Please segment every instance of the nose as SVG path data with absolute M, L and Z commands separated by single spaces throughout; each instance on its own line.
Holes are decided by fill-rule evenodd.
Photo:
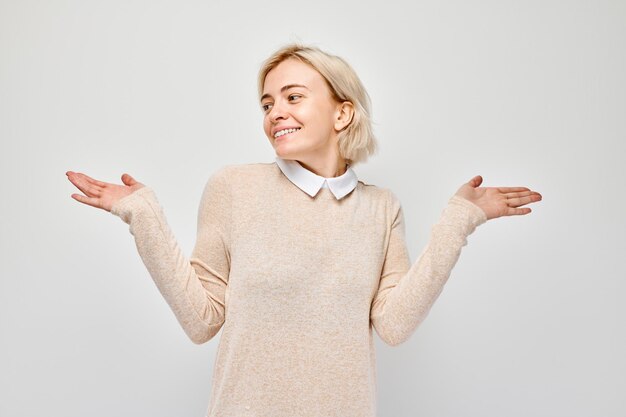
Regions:
M 286 113 L 283 108 L 280 100 L 277 100 L 272 106 L 270 110 L 269 115 L 270 121 L 274 124 L 278 122 L 278 120 L 283 119 L 283 121 L 286 117 Z

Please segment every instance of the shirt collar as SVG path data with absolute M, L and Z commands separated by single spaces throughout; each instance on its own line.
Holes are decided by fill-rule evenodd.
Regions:
M 298 161 L 285 159 L 276 156 L 276 163 L 288 179 L 306 193 L 313 197 L 317 194 L 322 187 L 328 187 L 338 201 L 348 194 L 357 186 L 358 180 L 356 173 L 348 166 L 345 173 L 337 177 L 326 178 L 318 175 L 302 166 Z

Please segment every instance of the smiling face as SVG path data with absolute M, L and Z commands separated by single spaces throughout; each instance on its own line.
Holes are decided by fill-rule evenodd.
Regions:
M 264 131 L 276 153 L 280 158 L 298 160 L 312 164 L 322 161 L 336 160 L 339 154 L 337 142 L 337 133 L 346 125 L 342 120 L 341 104 L 335 100 L 324 78 L 314 69 L 306 63 L 290 58 L 280 63 L 267 74 L 264 85 L 261 106 L 264 112 Z

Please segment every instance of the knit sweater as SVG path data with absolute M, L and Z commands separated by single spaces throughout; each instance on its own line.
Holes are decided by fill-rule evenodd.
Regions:
M 110 211 L 128 224 L 142 261 L 188 337 L 197 345 L 209 341 L 221 330 L 215 362 L 207 417 L 376 417 L 376 371 L 373 329 L 386 344 L 394 346 L 406 341 L 426 316 L 441 292 L 469 236 L 487 218 L 481 208 L 454 194 L 431 230 L 429 242 L 415 263 L 411 264 L 405 241 L 405 225 L 401 203 L 391 190 L 359 181 L 354 190 L 339 200 L 325 187 L 313 197 L 301 191 L 273 162 L 223 166 L 211 175 L 204 188 L 198 214 L 197 240 L 190 258 L 182 253 L 153 190 L 146 186 L 117 201 Z

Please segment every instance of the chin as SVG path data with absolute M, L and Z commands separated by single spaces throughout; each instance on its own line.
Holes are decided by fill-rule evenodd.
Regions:
M 280 146 L 277 148 L 275 148 L 275 152 L 277 156 L 283 159 L 294 159 L 295 157 L 294 153 L 284 149 L 285 148 Z

